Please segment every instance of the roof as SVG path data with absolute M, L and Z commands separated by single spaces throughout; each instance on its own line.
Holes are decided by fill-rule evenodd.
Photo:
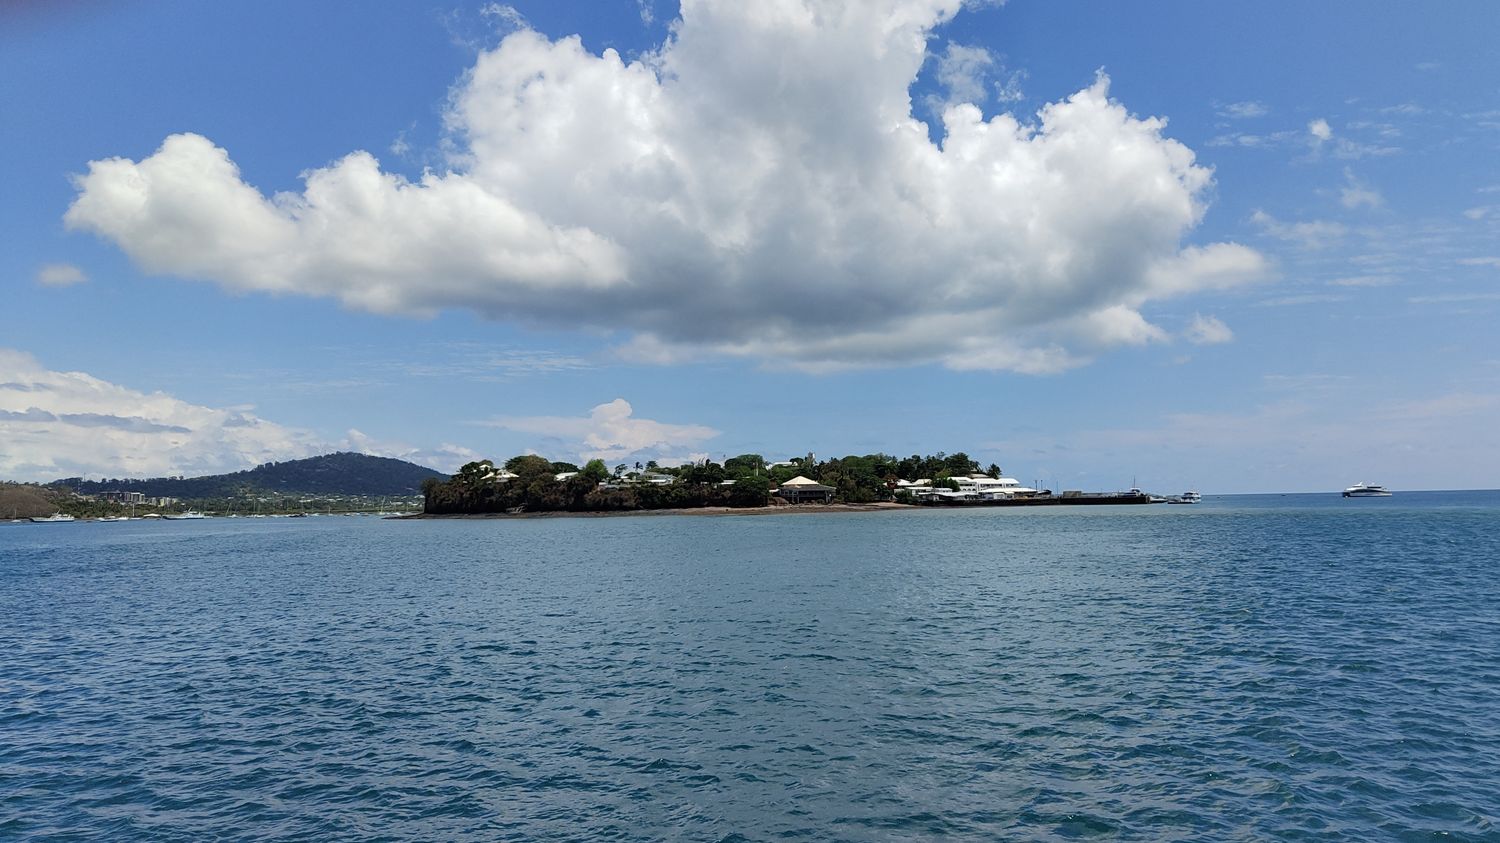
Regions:
M 788 488 L 800 491 L 835 491 L 834 487 L 827 486 L 800 475 L 780 485 L 784 489 Z

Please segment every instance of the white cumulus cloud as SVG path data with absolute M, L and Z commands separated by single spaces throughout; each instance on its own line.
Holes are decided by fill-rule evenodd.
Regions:
M 495 319 L 617 333 L 627 355 L 647 349 L 664 361 L 722 354 L 808 368 L 943 362 L 949 366 L 1051 371 L 1081 363 L 1116 344 L 1146 341 L 1157 329 L 1139 316 L 1145 302 L 1264 278 L 1268 264 L 1258 252 L 1233 242 L 1183 246 L 1205 212 L 1212 175 L 1187 147 L 1165 136 L 1165 120 L 1139 117 L 1111 98 L 1106 77 L 1022 119 L 958 101 L 942 110 L 937 143 L 913 113 L 910 88 L 928 58 L 928 37 L 961 10 L 961 0 L 877 0 L 848 6 L 803 0 L 686 0 L 665 44 L 632 62 L 610 49 L 594 54 L 576 36 L 553 40 L 508 17 L 517 29 L 479 57 L 449 98 L 446 166 L 412 181 L 385 170 L 363 150 L 305 173 L 302 191 L 266 195 L 243 180 L 228 151 L 197 134 L 173 135 L 144 159 L 113 158 L 90 162 L 65 223 L 115 242 L 146 272 L 212 280 L 229 289 L 333 297 L 353 308 L 395 315 L 464 307 Z M 983 50 L 950 67 L 949 87 L 976 94 L 968 82 L 987 65 Z
M 488 426 L 545 437 L 549 444 L 568 449 L 568 455 L 576 454 L 584 460 L 599 458 L 611 463 L 627 459 L 654 459 L 665 464 L 683 461 L 701 456 L 692 449 L 719 435 L 720 431 L 704 425 L 667 423 L 635 417 L 632 405 L 621 397 L 593 408 L 588 415 L 579 417 L 555 416 L 502 416 L 480 423 Z

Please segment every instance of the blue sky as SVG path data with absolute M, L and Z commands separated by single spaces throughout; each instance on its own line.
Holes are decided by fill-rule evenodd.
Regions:
M 0 220 L 7 242 L 0 254 L 0 475 L 11 479 L 214 472 L 341 447 L 405 456 L 450 470 L 467 458 L 539 451 L 557 459 L 926 452 L 962 450 L 1054 488 L 1255 491 L 1329 490 L 1363 479 L 1397 488 L 1494 488 L 1500 468 L 1500 38 L 1500 10 L 1493 3 L 1133 4 L 884 0 L 849 11 L 798 0 L 753 4 L 640 2 L 479 4 L 131 3 L 9 5 L 0 15 Z

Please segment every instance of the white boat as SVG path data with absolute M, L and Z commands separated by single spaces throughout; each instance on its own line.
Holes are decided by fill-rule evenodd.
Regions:
M 31 517 L 30 521 L 34 523 L 61 523 L 72 522 L 76 520 L 74 516 L 58 513 L 54 513 L 53 515 L 45 517 Z
M 1168 503 L 1175 504 L 1196 504 L 1201 503 L 1202 497 L 1197 491 L 1187 491 L 1176 497 L 1168 500 Z
M 1382 486 L 1362 483 L 1357 483 L 1343 490 L 1342 496 L 1347 498 L 1354 497 L 1387 497 L 1393 494 Z
M 197 511 L 190 510 L 182 513 L 162 515 L 162 517 L 168 520 L 197 520 L 207 518 L 204 514 Z
M 105 516 L 98 519 L 99 522 L 105 523 L 122 522 L 132 520 L 126 516 Z

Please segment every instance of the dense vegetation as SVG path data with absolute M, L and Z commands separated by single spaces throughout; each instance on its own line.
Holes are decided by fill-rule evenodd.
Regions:
M 411 495 L 420 492 L 424 480 L 443 477 L 440 472 L 401 460 L 354 453 L 341 452 L 306 459 L 267 463 L 246 471 L 193 478 L 114 479 L 93 482 L 76 478 L 60 480 L 55 485 L 67 486 L 82 494 L 91 495 L 106 491 L 127 491 L 140 492 L 150 497 L 170 497 L 195 500 L 234 498 L 257 492 L 292 494 L 373 496 Z
M 499 480 L 499 469 L 489 460 L 469 463 L 447 480 L 432 479 L 423 484 L 427 514 L 469 514 L 517 511 L 616 511 L 715 506 L 752 507 L 767 505 L 779 485 L 801 474 L 835 489 L 836 501 L 859 503 L 894 500 L 896 480 L 930 478 L 941 485 L 951 477 L 980 471 L 979 465 L 963 453 L 901 458 L 878 454 L 817 461 L 812 454 L 773 466 L 757 453 L 727 458 L 722 464 L 707 461 L 666 468 L 653 463 L 609 466 L 596 459 L 581 468 L 531 455 L 514 457 L 504 463 L 503 470 L 517 476 Z M 562 480 L 555 479 L 558 474 L 577 470 L 577 474 Z M 992 463 L 987 473 L 998 477 L 1000 468 Z M 672 480 L 663 484 L 651 482 L 651 478 Z

